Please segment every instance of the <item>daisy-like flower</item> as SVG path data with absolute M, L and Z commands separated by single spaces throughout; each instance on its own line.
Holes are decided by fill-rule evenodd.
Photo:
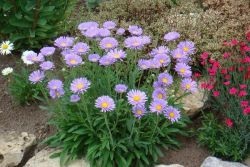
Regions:
M 79 55 L 83 55 L 87 53 L 89 51 L 89 47 L 88 44 L 81 42 L 79 42 L 75 44 L 72 49 L 73 49 L 74 52 Z
M 46 70 L 50 70 L 54 68 L 54 63 L 50 61 L 44 61 L 46 62 L 42 62 L 40 65 L 41 70 L 46 71 Z
M 163 86 L 162 82 L 156 81 L 153 82 L 153 88 L 155 89 L 160 88 L 164 87 Z
M 63 82 L 61 80 L 55 79 L 53 79 L 49 81 L 47 87 L 49 88 L 47 89 L 54 90 L 58 90 L 63 89 Z
M 97 22 L 89 21 L 90 22 L 85 22 L 81 23 L 78 25 L 78 29 L 81 31 L 85 31 L 92 28 L 98 28 L 99 24 Z
M 91 54 L 88 56 L 88 60 L 91 62 L 98 62 L 100 58 L 101 57 L 97 54 Z
M 177 63 L 175 67 L 175 70 L 180 76 L 185 77 L 191 77 L 192 75 L 191 67 L 184 63 Z
M 43 71 L 37 70 L 38 71 L 33 71 L 29 76 L 29 82 L 30 80 L 32 84 L 35 84 L 42 81 L 45 77 L 45 75 Z
M 181 115 L 180 116 L 180 111 L 175 108 L 171 106 L 169 106 L 165 109 L 167 110 L 164 112 L 165 117 L 169 119 L 172 123 L 176 122 L 180 119 Z
M 144 43 L 141 37 L 132 36 L 134 37 L 129 37 L 125 39 L 124 44 L 126 48 L 133 49 L 139 49 L 139 50 L 143 48 L 144 44 Z
M 122 59 L 126 57 L 126 55 L 125 51 L 118 49 L 113 49 L 115 50 L 110 50 L 107 54 L 107 56 L 111 57 L 118 60 Z
M 95 102 L 95 107 L 101 109 L 102 112 L 109 112 L 114 110 L 115 108 L 115 103 L 113 99 L 111 97 L 107 96 L 101 96 L 97 98 Z
M 133 105 L 133 106 L 137 105 L 141 106 L 145 106 L 144 105 L 147 100 L 147 98 L 146 93 L 139 90 L 130 90 L 127 94 L 127 96 L 129 104 Z
M 151 103 L 149 109 L 150 107 L 150 111 L 152 112 L 156 112 L 155 113 L 159 114 L 164 112 L 167 106 L 167 102 L 165 100 L 161 99 L 154 99 Z
M 164 54 L 159 54 L 155 55 L 156 56 L 152 59 L 154 60 L 158 62 L 159 62 L 161 67 L 165 67 L 168 66 L 171 61 L 170 57 L 168 55 Z
M 54 99 L 62 97 L 65 93 L 64 89 L 60 89 L 54 90 L 50 89 L 49 92 L 50 96 Z
M 102 57 L 99 59 L 99 64 L 104 66 L 108 66 L 114 64 L 116 61 L 116 59 L 112 57 L 106 55 Z
M 118 46 L 118 42 L 115 38 L 109 37 L 105 37 L 107 38 L 103 38 L 100 42 L 100 47 L 103 49 L 107 50 L 116 48 Z
M 12 44 L 10 41 L 3 41 L 0 46 L 0 53 L 3 55 L 7 55 L 11 53 L 11 52 L 14 48 L 13 42 Z
M 197 91 L 197 83 L 190 78 L 184 78 L 181 82 L 181 88 L 186 91 L 189 92 L 193 93 Z
M 44 56 L 40 53 L 38 54 L 34 52 L 29 52 L 27 55 L 27 60 L 33 63 L 39 63 L 44 61 Z
M 118 93 L 125 93 L 127 91 L 128 87 L 124 84 L 117 84 L 115 87 L 115 91 Z
M 111 33 L 109 29 L 103 28 L 99 28 L 99 37 L 107 37 L 111 35 Z
M 173 58 L 179 60 L 177 59 L 181 59 L 187 57 L 186 51 L 185 53 L 182 49 L 179 48 L 177 48 L 173 50 L 172 49 L 171 54 Z
M 24 51 L 21 57 L 22 61 L 27 65 L 35 64 L 31 61 L 29 61 L 27 57 L 29 56 L 27 55 L 33 54 L 37 54 L 33 51 L 27 51 L 29 50 L 25 51 Z
M 74 67 L 81 64 L 82 62 L 82 57 L 78 55 L 74 54 L 69 54 L 65 55 L 65 59 L 64 57 L 66 64 L 70 67 Z
M 180 36 L 181 35 L 177 32 L 170 32 L 164 35 L 164 40 L 167 42 L 175 40 L 179 38 Z
M 142 36 L 141 37 L 141 38 L 143 45 L 146 45 L 151 43 L 151 37 L 149 36 L 144 36 L 146 35 Z
M 43 47 L 40 51 L 41 54 L 45 56 L 49 56 L 54 54 L 55 50 L 55 47 Z
M 86 37 L 90 38 L 94 38 L 99 36 L 99 28 L 95 27 L 92 27 L 86 30 L 87 31 L 82 31 L 82 34 Z
M 117 28 L 116 34 L 119 35 L 123 35 L 125 33 L 125 29 L 123 28 L 119 28 L 118 30 Z
M 154 56 L 160 54 L 160 55 L 163 54 L 168 54 L 170 50 L 168 50 L 170 49 L 164 46 L 160 46 L 158 47 L 153 49 L 150 53 L 151 56 Z
M 13 72 L 13 68 L 9 67 L 5 68 L 2 70 L 2 75 L 5 76 L 6 76 Z
M 130 25 L 128 29 L 129 32 L 133 35 L 139 36 L 142 35 L 143 31 L 142 28 L 136 25 Z
M 138 65 L 141 70 L 145 70 L 150 68 L 151 64 L 151 62 L 149 60 L 141 59 L 138 61 Z
M 88 80 L 84 77 L 80 78 L 78 78 L 73 80 L 70 86 L 70 90 L 74 93 L 82 94 L 86 92 L 87 90 L 88 88 L 89 90 L 90 84 L 91 84 L 89 80 Z
M 189 41 L 184 41 L 180 42 L 177 46 L 177 48 L 179 48 L 185 52 L 186 54 L 191 55 L 189 54 L 194 54 L 195 50 L 195 44 L 193 42 Z
M 114 29 L 116 27 L 116 23 L 113 21 L 107 21 L 103 23 L 103 27 L 107 29 Z
M 139 119 L 142 119 L 140 118 L 146 114 L 146 110 L 145 106 L 133 106 L 132 111 L 135 117 Z
M 73 103 L 80 101 L 80 96 L 76 94 L 74 94 L 70 96 L 70 102 L 74 102 Z
M 170 86 L 173 82 L 173 78 L 169 73 L 165 72 L 164 73 L 160 73 L 158 77 L 158 82 L 165 87 L 168 86 Z
M 164 58 L 158 59 L 153 58 L 155 59 L 150 59 L 148 60 L 150 64 L 150 68 L 153 69 L 160 69 L 158 68 L 163 67 L 161 66 L 166 63 L 163 62 L 168 61 L 163 59 Z M 163 64 L 161 64 L 162 61 Z
M 167 98 L 166 93 L 166 92 L 163 88 L 159 87 L 155 89 L 152 94 L 152 98 L 155 100 L 156 99 L 161 99 L 166 100 L 166 96 Z
M 58 38 L 54 41 L 54 45 L 58 47 L 63 49 L 68 48 L 72 46 L 74 42 L 74 39 L 75 38 L 62 36 Z

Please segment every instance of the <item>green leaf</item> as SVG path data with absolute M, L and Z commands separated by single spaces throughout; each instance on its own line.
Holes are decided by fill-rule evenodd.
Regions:
M 2 8 L 3 8 L 4 11 L 8 11 L 9 10 L 13 7 L 15 6 L 11 3 L 10 2 L 6 2 L 5 0 L 5 2 Z
M 9 23 L 10 24 L 17 27 L 25 28 L 29 28 L 33 25 L 31 23 L 25 20 L 19 20 L 15 17 L 11 17 L 13 18 L 10 18 Z

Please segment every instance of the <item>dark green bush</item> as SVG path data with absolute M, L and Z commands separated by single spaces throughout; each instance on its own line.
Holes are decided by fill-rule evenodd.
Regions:
M 74 6 L 76 0 L 15 0 L 0 0 L 0 14 L 1 18 L 0 22 L 1 26 L 0 31 L 0 38 L 9 39 L 10 41 L 15 42 L 15 47 L 18 48 L 22 47 L 37 48 L 47 41 L 56 36 L 61 29 L 62 25 L 60 22 L 64 20 Z

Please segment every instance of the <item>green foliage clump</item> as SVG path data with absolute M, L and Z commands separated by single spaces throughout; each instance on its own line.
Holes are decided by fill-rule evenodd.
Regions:
M 37 48 L 41 46 L 41 45 L 57 35 L 61 30 L 62 25 L 61 20 L 62 22 L 73 8 L 76 0 L 68 1 L 70 0 L 29 0 L 31 1 L 23 0 L 17 0 L 13 1 L 7 0 L 0 0 L 0 14 L 1 18 L 0 22 L 1 26 L 0 33 L 0 38 L 7 39 L 15 43 L 15 48 Z
M 100 4 L 102 0 L 86 0 L 86 4 L 89 9 L 94 9 Z

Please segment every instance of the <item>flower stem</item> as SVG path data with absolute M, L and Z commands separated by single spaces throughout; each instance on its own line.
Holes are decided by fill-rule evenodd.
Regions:
M 156 115 L 157 116 L 155 126 L 151 137 L 151 141 L 153 139 L 155 132 L 159 122 L 159 117 L 160 116 Z
M 105 122 L 106 126 L 108 129 L 110 137 L 111 142 L 112 146 L 114 144 L 112 134 L 109 126 L 107 117 L 107 113 L 104 113 Z

